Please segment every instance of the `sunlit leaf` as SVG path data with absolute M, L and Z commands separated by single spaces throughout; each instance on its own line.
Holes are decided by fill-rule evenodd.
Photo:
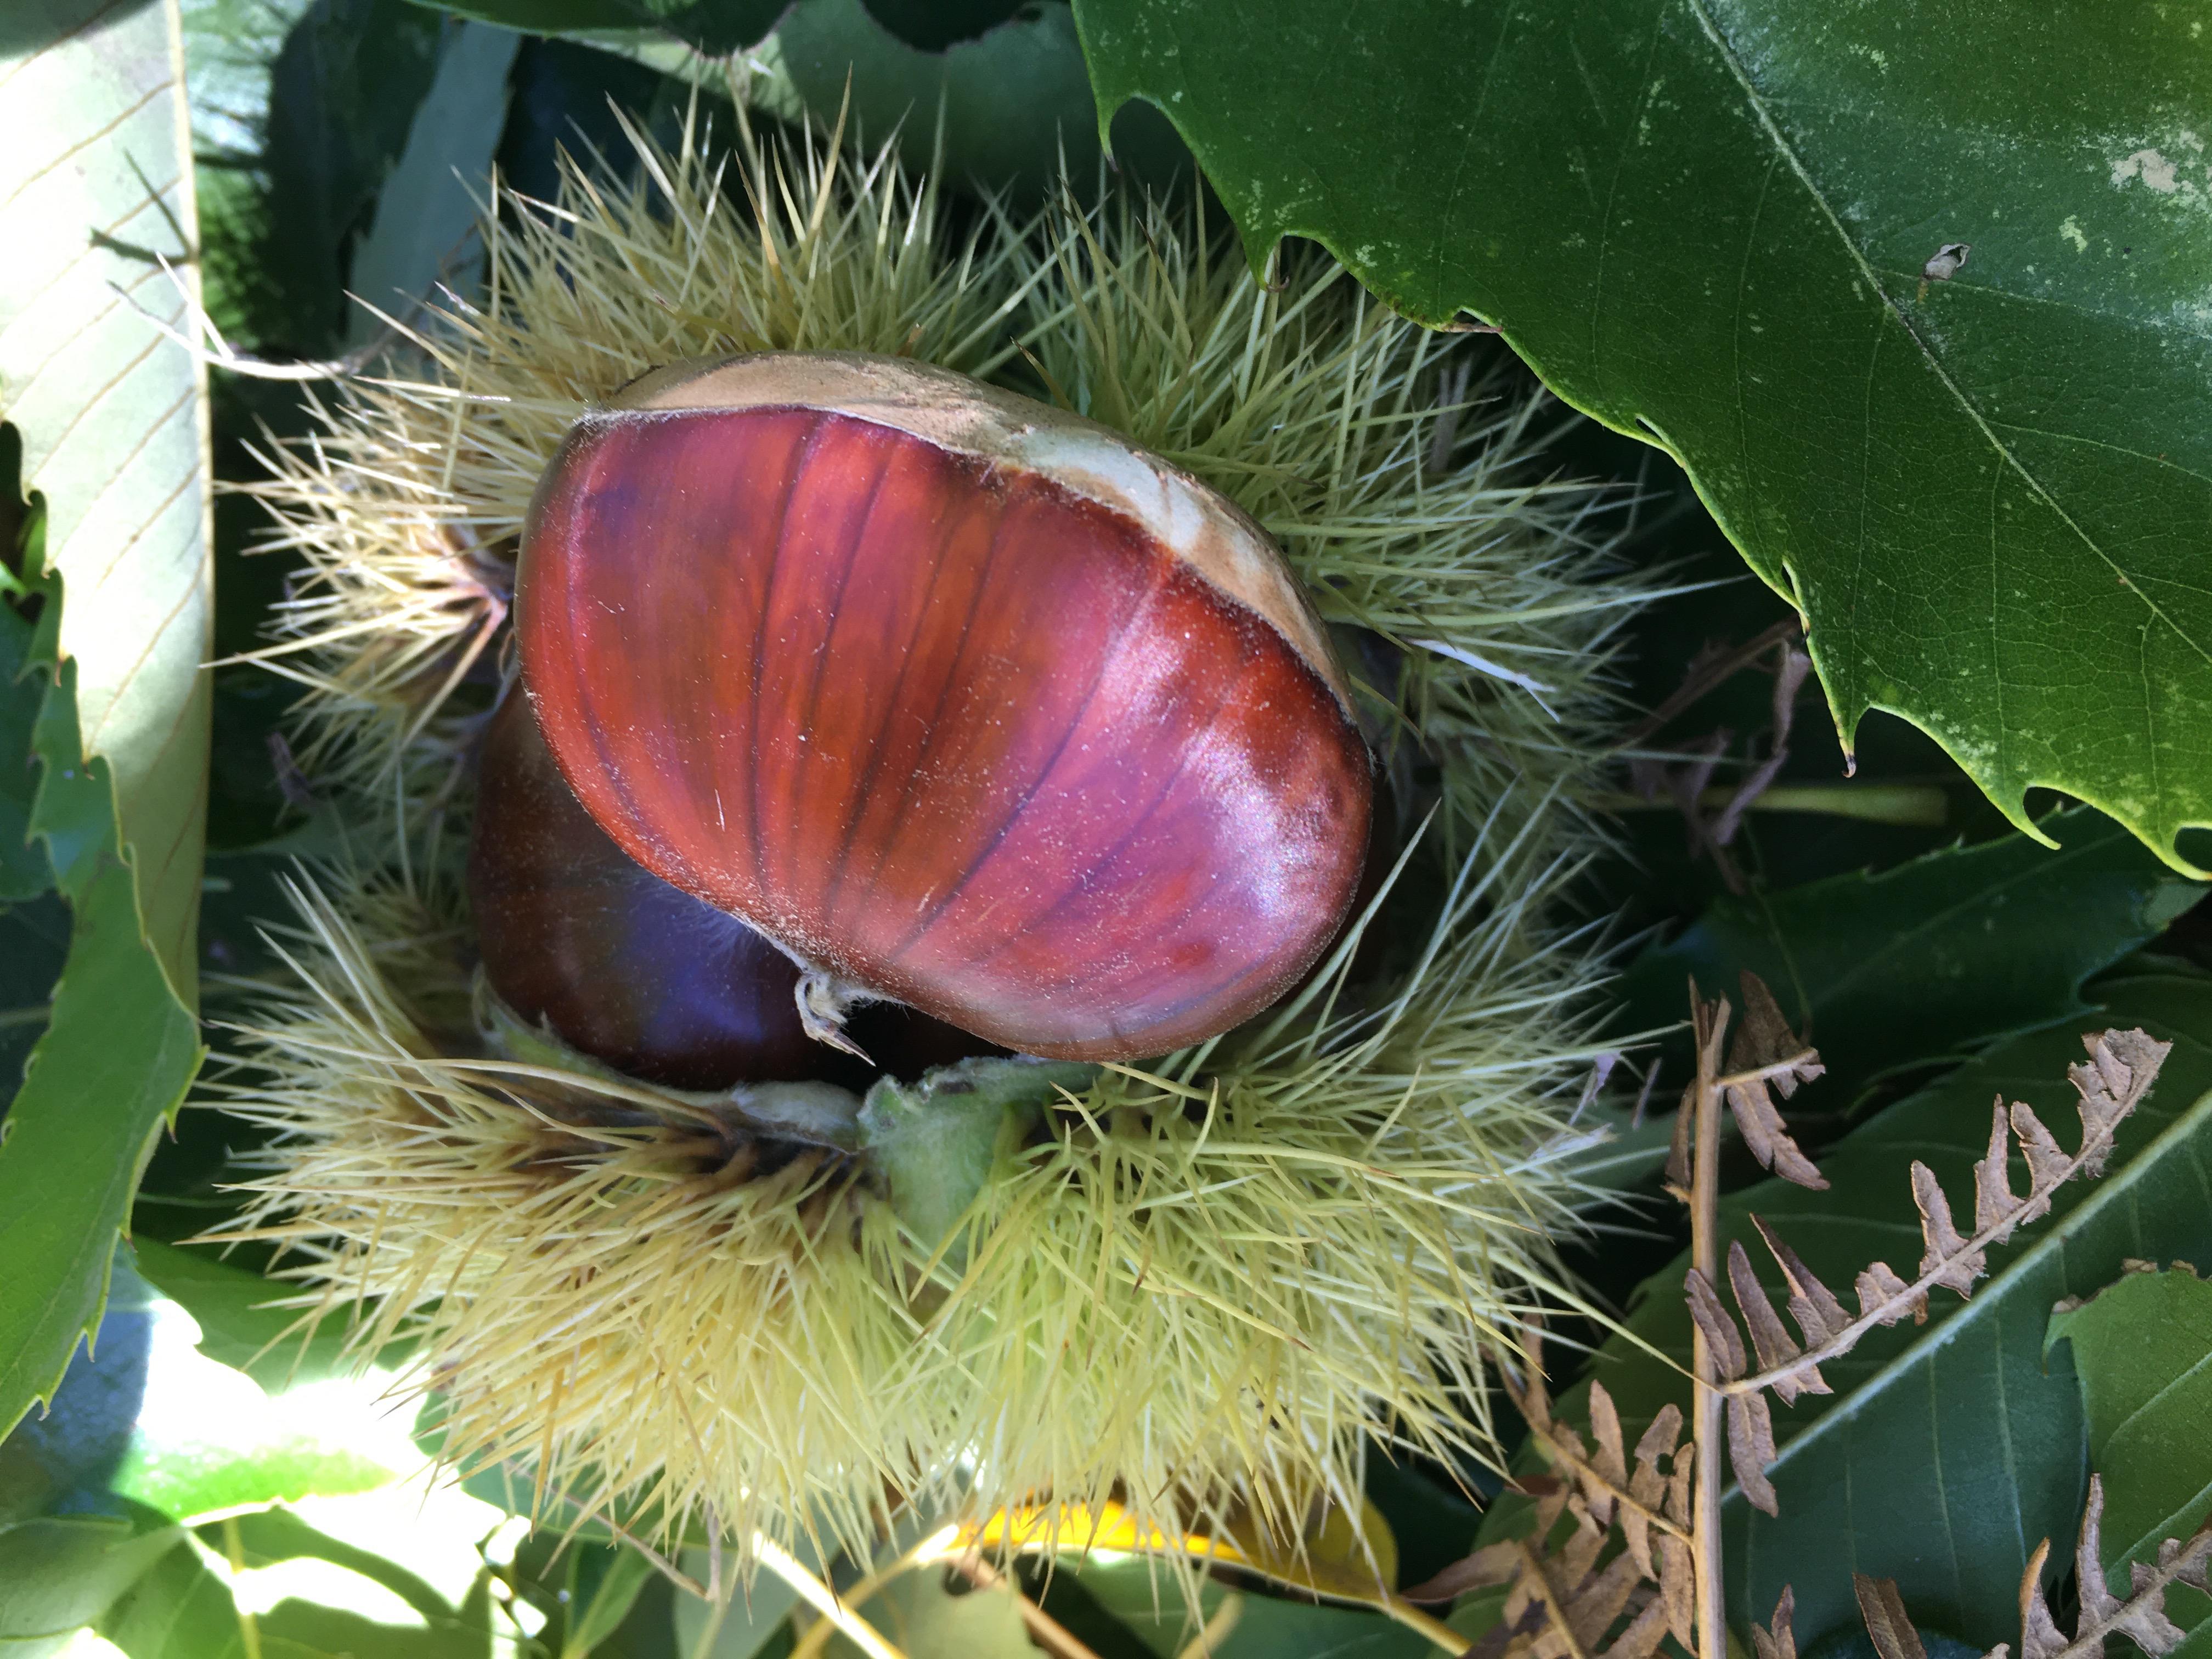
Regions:
M 72 944 L 51 1015 L 0 1143 L 0 1429 L 52 1388 L 101 1304 L 110 1257 L 152 1138 L 197 1066 L 195 935 L 207 749 L 208 506 L 204 377 L 186 349 L 164 338 L 123 296 L 177 325 L 188 313 L 194 209 L 179 82 L 175 1 L 120 9 L 88 0 L 20 0 L 0 24 L 0 410 L 22 435 L 26 483 L 44 498 L 43 562 L 57 572 L 30 655 L 67 658 L 41 709 L 33 744 L 43 766 L 31 821 L 73 914 Z M 156 258 L 188 261 L 173 283 Z

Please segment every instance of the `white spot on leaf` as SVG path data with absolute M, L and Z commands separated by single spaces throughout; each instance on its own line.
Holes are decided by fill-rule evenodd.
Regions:
M 2142 149 L 2112 164 L 2112 182 L 2117 189 L 2138 178 L 2148 188 L 2162 194 L 2173 194 L 2180 188 L 2176 167 L 2156 149 Z

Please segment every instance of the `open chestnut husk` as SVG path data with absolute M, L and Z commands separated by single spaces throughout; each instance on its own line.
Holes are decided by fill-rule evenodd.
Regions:
M 422 330 L 427 356 L 337 387 L 312 440 L 273 451 L 282 475 L 262 492 L 313 570 L 283 622 L 303 682 L 295 752 L 348 823 L 350 854 L 302 882 L 297 934 L 208 1094 L 268 1127 L 234 1237 L 290 1241 L 300 1295 L 357 1318 L 358 1352 L 410 1337 L 453 1462 L 491 1470 L 553 1520 L 598 1514 L 665 1548 L 719 1527 L 742 1572 L 750 1539 L 876 1552 L 897 1502 L 993 1547 L 1036 1519 L 1125 1505 L 1138 1538 L 1207 1534 L 1255 1514 L 1277 1550 L 1315 1506 L 1357 1492 L 1376 1447 L 1462 1464 L 1498 1455 L 1481 1413 L 1493 1343 L 1568 1286 L 1547 1236 L 1572 1224 L 1581 1177 L 1555 1138 L 1589 1069 L 1594 934 L 1546 932 L 1547 897 L 1589 842 L 1578 801 L 1608 749 L 1602 642 L 1632 590 L 1607 574 L 1593 495 L 1536 481 L 1523 462 L 1553 414 L 1504 379 L 1463 396 L 1457 368 L 1479 356 L 1370 303 L 1315 249 L 1289 249 L 1269 291 L 1195 222 L 1135 204 L 961 239 L 895 169 L 741 135 L 732 192 L 721 152 L 652 147 L 636 190 L 573 175 L 551 210 L 506 195 L 483 234 L 499 277 L 477 308 Z M 759 1083 L 708 1098 L 482 1038 L 488 1027 L 443 829 L 470 800 L 482 712 L 458 665 L 500 660 L 511 640 L 504 545 L 577 420 L 653 363 L 738 349 L 912 352 L 982 377 L 1015 373 L 1187 468 L 1269 528 L 1318 605 L 1405 651 L 1402 665 L 1345 653 L 1389 715 L 1378 743 L 1432 769 L 1398 804 L 1415 848 L 1378 923 L 1391 947 L 1370 975 L 1349 951 L 1255 1022 L 1170 1066 L 1066 1067 L 1000 1058 L 858 1097 L 817 1083 Z M 1481 664 L 1541 666 L 1547 707 Z M 683 568 L 652 578 L 696 598 L 702 586 Z M 1030 1091 L 1000 1112 L 981 1083 Z
M 482 967 L 492 991 L 526 1023 L 543 1023 L 566 1045 L 634 1078 L 684 1091 L 720 1091 L 742 1083 L 820 1080 L 864 1091 L 873 1076 L 868 1065 L 809 1039 L 793 998 L 800 971 L 784 953 L 744 923 L 664 882 L 626 856 L 568 791 L 522 696 L 507 696 L 488 723 L 478 758 L 477 807 L 466 878 Z M 884 1006 L 863 1011 L 855 1034 L 883 1071 L 909 1079 L 991 1047 L 908 1009 Z
M 858 353 L 768 353 L 653 372 L 575 424 L 540 484 L 524 537 L 515 592 L 521 672 L 550 748 L 579 799 L 633 859 L 673 884 L 750 922 L 805 965 L 808 1027 L 833 1041 L 849 1003 L 887 997 L 1023 1053 L 1091 1060 L 1160 1054 L 1229 1030 L 1294 986 L 1339 929 L 1358 884 L 1369 841 L 1373 771 L 1345 682 L 1294 580 L 1265 534 L 1224 498 L 1105 428 L 933 366 Z

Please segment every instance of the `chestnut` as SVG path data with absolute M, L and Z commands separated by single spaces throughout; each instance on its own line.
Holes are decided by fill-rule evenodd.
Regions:
M 567 1046 L 645 1081 L 690 1091 L 720 1091 L 741 1083 L 822 1080 L 865 1092 L 876 1072 L 808 1038 L 794 996 L 800 972 L 787 955 L 743 922 L 660 880 L 629 857 L 592 820 L 563 782 L 524 696 L 507 696 L 486 726 L 477 762 L 477 802 L 466 875 L 481 962 L 492 990 L 527 1023 L 544 1023 Z M 996 1052 L 994 1046 L 907 1008 L 886 1004 L 861 1012 L 854 1030 L 880 1070 L 911 1080 L 934 1067 Z
M 848 1006 L 888 998 L 1023 1053 L 1085 1060 L 1152 1055 L 1221 1033 L 1294 986 L 1338 930 L 1359 884 L 1369 839 L 1373 770 L 1343 676 L 1293 577 L 1263 532 L 1224 498 L 1103 427 L 943 369 L 902 359 L 828 353 L 753 355 L 654 371 L 574 425 L 537 490 L 523 539 L 515 598 L 522 678 L 559 768 L 592 817 L 646 869 L 760 929 L 799 963 L 807 1029 L 836 1041 Z
M 684 1090 L 720 1090 L 741 1081 L 799 1081 L 820 1076 L 825 1051 L 805 1035 L 793 999 L 799 971 L 782 952 L 738 920 L 666 884 L 633 861 L 594 823 L 563 783 L 523 696 L 509 695 L 489 721 L 481 745 L 477 811 L 466 875 L 484 975 L 497 995 L 527 1022 L 544 1022 L 569 1046 L 640 1079 Z

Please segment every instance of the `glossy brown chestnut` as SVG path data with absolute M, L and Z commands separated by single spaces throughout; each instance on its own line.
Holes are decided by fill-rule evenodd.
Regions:
M 632 860 L 589 817 L 563 781 L 523 696 L 514 695 L 493 716 L 482 744 L 468 884 L 479 950 L 492 988 L 526 1020 L 546 1022 L 568 1046 L 643 1080 L 685 1090 L 720 1090 L 744 1082 L 819 1080 L 865 1091 L 875 1071 L 807 1037 L 793 994 L 800 971 L 788 957 L 743 922 L 660 880 Z M 994 1051 L 991 1045 L 906 1007 L 884 1003 L 858 1012 L 854 1034 L 881 1069 L 910 1080 L 933 1067 Z
M 721 1089 L 741 1081 L 800 1080 L 817 1076 L 828 1052 L 805 1035 L 793 999 L 799 969 L 771 944 L 740 921 L 665 883 L 639 866 L 597 826 L 564 784 L 522 696 L 509 696 L 487 729 L 479 764 L 477 807 L 468 868 L 469 893 L 482 958 L 493 990 L 524 1019 L 545 1022 L 571 1047 L 644 1080 L 688 1090 Z
M 814 967 L 809 997 L 832 1024 L 846 998 L 890 997 L 1019 1051 L 1081 1060 L 1150 1055 L 1227 1030 L 1292 986 L 1336 931 L 1358 884 L 1370 829 L 1372 769 L 1340 676 L 1291 574 L 1261 532 L 1222 498 L 1105 428 L 935 368 L 854 354 L 769 354 L 655 372 L 574 427 L 541 484 L 524 540 L 516 601 L 523 675 L 549 744 L 578 798 L 632 857 L 674 884 L 748 921 Z

